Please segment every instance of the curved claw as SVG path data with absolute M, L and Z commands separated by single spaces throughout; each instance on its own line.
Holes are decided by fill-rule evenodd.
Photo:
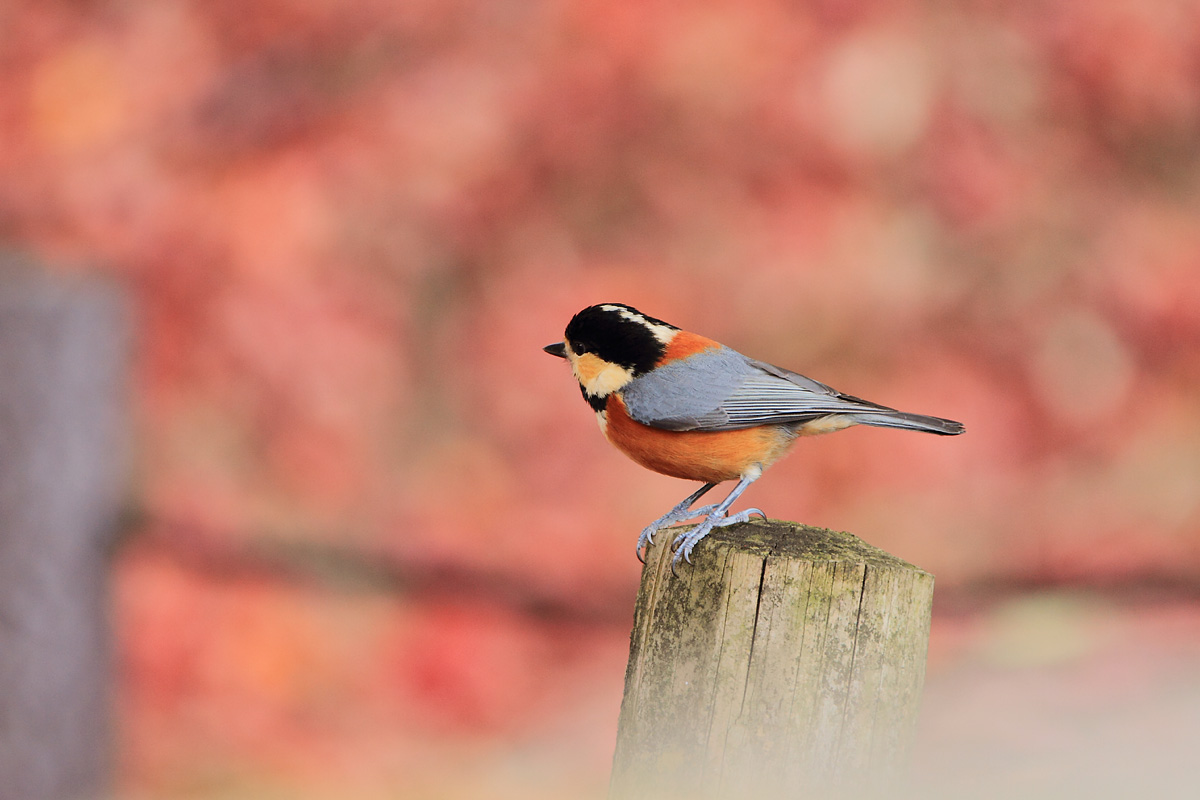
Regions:
M 690 533 L 696 529 L 694 528 L 691 529 L 679 534 L 672 542 L 671 547 L 672 552 L 676 552 L 683 543 L 688 537 Z
M 679 535 L 672 544 L 673 552 L 672 565 L 673 575 L 680 561 L 692 564 L 690 556 L 695 546 L 719 524 L 719 520 L 711 516 L 703 522 Z
M 648 554 L 649 547 L 654 544 L 654 535 L 660 528 L 653 524 L 646 527 L 639 536 L 635 550 L 635 554 L 641 563 L 645 565 L 645 558 Z M 644 550 L 645 556 L 643 554 Z
M 690 567 L 693 563 L 690 559 L 690 554 L 694 546 L 695 542 L 689 542 L 676 551 L 672 559 L 671 569 L 674 576 L 678 578 L 677 567 L 681 561 L 686 562 Z
M 642 564 L 646 564 L 643 554 L 643 548 L 645 548 L 648 554 L 648 547 L 653 544 L 652 536 L 646 537 L 644 542 L 642 536 L 640 536 L 635 549 L 635 554 L 637 558 Z

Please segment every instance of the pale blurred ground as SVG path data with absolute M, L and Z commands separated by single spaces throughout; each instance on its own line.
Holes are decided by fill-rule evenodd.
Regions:
M 919 783 L 937 797 L 1028 798 L 1188 798 L 1200 791 L 1200 771 L 1193 756 L 1200 737 L 1200 609 L 1194 601 L 1106 595 L 1090 592 L 1052 591 L 1035 593 L 993 604 L 976 613 L 940 615 L 932 635 L 931 657 L 915 770 Z

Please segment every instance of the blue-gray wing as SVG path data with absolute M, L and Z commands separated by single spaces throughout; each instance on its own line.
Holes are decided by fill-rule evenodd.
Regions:
M 738 429 L 767 424 L 800 423 L 831 414 L 900 413 L 847 395 L 805 376 L 748 358 L 728 348 L 722 347 L 703 352 L 658 368 L 631 381 L 622 392 L 628 412 L 634 420 L 656 428 L 680 431 L 690 430 L 713 431 Z

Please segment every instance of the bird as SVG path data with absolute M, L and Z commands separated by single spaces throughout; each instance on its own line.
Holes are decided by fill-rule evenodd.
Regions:
M 762 473 L 786 454 L 800 437 L 828 433 L 862 425 L 953 435 L 964 433 L 964 424 L 953 420 L 903 412 L 846 394 L 801 374 L 746 356 L 714 340 L 679 328 L 622 303 L 606 303 L 584 307 L 567 323 L 562 340 L 545 346 L 543 351 L 566 360 L 607 441 L 641 466 L 665 475 L 701 483 L 701 487 L 641 531 L 635 551 L 640 562 L 661 529 L 692 519 L 704 519 L 673 539 L 672 573 L 682 561 L 691 564 L 694 547 L 712 530 L 766 516 L 762 509 L 752 508 L 730 514 L 729 508 Z M 718 484 L 737 480 L 731 492 L 720 502 L 693 508 L 697 501 Z

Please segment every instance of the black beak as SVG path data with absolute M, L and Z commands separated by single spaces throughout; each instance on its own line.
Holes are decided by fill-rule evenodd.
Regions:
M 546 346 L 542 349 L 546 352 L 552 355 L 562 358 L 566 358 L 566 354 L 565 343 L 560 341 Z

